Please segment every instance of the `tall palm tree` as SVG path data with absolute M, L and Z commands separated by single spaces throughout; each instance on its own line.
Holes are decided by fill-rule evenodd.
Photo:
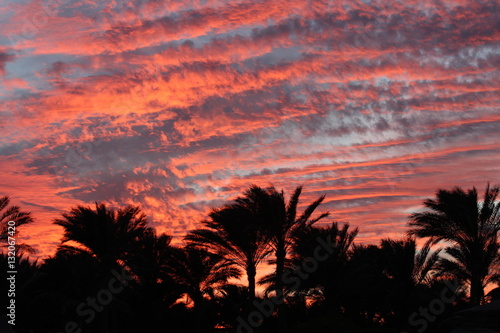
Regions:
M 54 220 L 54 224 L 64 227 L 64 237 L 61 243 L 68 248 L 74 247 L 71 245 L 67 245 L 70 241 L 78 243 L 83 249 L 88 251 L 94 255 L 102 262 L 111 266 L 119 260 L 127 261 L 127 259 L 132 252 L 135 244 L 149 228 L 146 225 L 147 221 L 145 216 L 138 207 L 129 206 L 122 209 L 115 210 L 107 207 L 104 203 L 95 202 L 95 210 L 88 206 L 79 206 L 72 208 L 70 212 L 62 214 L 62 218 Z
M 312 203 L 306 207 L 302 214 L 299 215 L 297 211 L 300 196 L 302 192 L 302 186 L 298 186 L 287 203 L 285 199 L 284 192 L 276 190 L 273 186 L 264 189 L 255 185 L 251 185 L 241 200 L 253 209 L 257 217 L 258 222 L 269 238 L 270 243 L 275 256 L 275 271 L 273 285 L 277 297 L 284 297 L 284 285 L 283 281 L 287 257 L 297 238 L 298 233 L 305 228 L 312 226 L 315 223 L 329 215 L 329 213 L 324 213 L 313 219 L 311 217 L 317 207 L 321 204 L 325 197 L 324 195 L 321 196 Z M 278 306 L 278 315 L 280 331 L 286 330 L 285 304 L 281 301 Z
M 476 188 L 465 191 L 458 186 L 450 190 L 439 189 L 436 193 L 436 198 L 424 200 L 424 205 L 428 210 L 424 212 L 415 213 L 410 216 L 410 234 L 419 237 L 429 237 L 432 242 L 447 241 L 453 244 L 444 250 L 452 259 L 442 259 L 442 267 L 449 269 L 456 277 L 466 280 L 470 287 L 470 303 L 479 305 L 484 295 L 484 288 L 486 284 L 499 277 L 491 274 L 495 267 L 500 264 L 499 254 L 498 233 L 500 229 L 500 203 L 495 202 L 500 190 L 499 186 L 492 187 L 488 184 L 485 191 L 482 203 L 478 201 L 478 196 Z
M 18 206 L 9 206 L 10 202 L 10 197 L 4 196 L 0 198 L 0 242 L 7 243 L 8 238 L 9 234 L 9 228 L 8 221 L 15 221 L 15 235 L 17 235 L 19 226 L 34 222 L 30 212 L 21 211 L 21 208 Z M 28 244 L 18 243 L 17 246 L 18 250 L 24 251 L 32 253 L 35 251 Z
M 257 213 L 259 217 L 260 226 L 267 234 L 270 239 L 270 243 L 275 255 L 276 271 L 274 285 L 277 293 L 282 294 L 283 290 L 283 276 L 287 257 L 291 249 L 295 244 L 300 232 L 306 228 L 310 227 L 315 223 L 329 215 L 328 211 L 313 219 L 311 217 L 317 207 L 321 204 L 325 197 L 321 196 L 307 207 L 302 214 L 298 215 L 297 209 L 299 202 L 299 198 L 302 192 L 302 186 L 297 187 L 287 203 L 286 204 L 283 191 L 277 191 L 273 186 L 263 189 L 253 184 L 245 193 L 244 199 L 251 205 L 255 205 L 254 209 Z
M 246 201 L 244 197 L 238 197 L 234 202 L 230 203 L 219 209 L 214 209 L 209 215 L 210 219 L 202 222 L 204 228 L 193 230 L 187 234 L 186 239 L 192 246 L 204 248 L 213 253 L 219 254 L 229 261 L 234 266 L 244 270 L 247 276 L 250 300 L 255 299 L 255 287 L 256 283 L 255 279 L 257 266 L 261 261 L 269 255 L 268 238 L 259 225 L 256 220 L 253 206 Z

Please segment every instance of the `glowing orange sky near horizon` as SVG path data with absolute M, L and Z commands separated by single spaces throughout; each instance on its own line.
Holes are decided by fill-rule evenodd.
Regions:
M 63 234 L 51 221 L 75 205 L 103 201 L 112 206 L 140 205 L 158 231 L 173 235 L 178 243 L 187 230 L 197 227 L 211 207 L 218 207 L 241 193 L 252 183 L 262 186 L 272 184 L 289 195 L 297 185 L 304 185 L 301 209 L 323 193 L 328 196 L 318 212 L 330 211 L 332 216 L 323 223 L 346 222 L 361 229 L 357 242 L 378 243 L 380 238 L 403 236 L 407 229 L 407 217 L 439 188 L 476 186 L 481 194 L 488 182 L 498 184 L 500 167 L 500 28 L 498 21 L 500 6 L 497 1 L 345 1 L 301 0 L 292 2 L 281 0 L 238 1 L 220 0 L 161 1 L 9 0 L 0 3 L 0 195 L 11 195 L 12 202 L 33 213 L 36 223 L 21 229 L 20 239 L 38 249 L 37 256 L 46 257 L 54 252 Z

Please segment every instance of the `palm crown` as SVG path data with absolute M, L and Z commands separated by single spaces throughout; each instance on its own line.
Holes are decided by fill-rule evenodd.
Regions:
M 470 302 L 478 305 L 484 294 L 484 288 L 487 283 L 498 279 L 497 274 L 491 274 L 493 269 L 497 268 L 500 263 L 499 254 L 498 233 L 500 229 L 500 203 L 495 202 L 499 192 L 499 186 L 492 187 L 488 184 L 485 191 L 482 203 L 478 202 L 478 194 L 475 188 L 465 191 L 458 187 L 448 190 L 441 189 L 437 191 L 435 199 L 428 199 L 423 202 L 428 210 L 410 215 L 410 235 L 415 235 L 419 237 L 429 237 L 432 244 L 441 241 L 446 241 L 452 245 L 444 250 L 452 259 L 442 258 L 441 263 L 442 269 L 448 270 L 450 274 L 468 280 L 470 287 Z

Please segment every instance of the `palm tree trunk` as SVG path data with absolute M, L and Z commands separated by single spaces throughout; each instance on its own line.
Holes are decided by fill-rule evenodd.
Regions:
M 484 291 L 482 285 L 480 277 L 479 277 L 475 274 L 471 276 L 470 301 L 471 305 L 480 305 L 480 303 L 484 295 Z
M 281 241 L 276 251 L 276 282 L 275 280 L 276 296 L 281 302 L 278 303 L 278 332 L 285 332 L 287 328 L 286 312 L 286 308 L 284 303 L 283 282 L 284 269 L 286 256 L 286 251 L 283 243 Z
M 205 303 L 202 295 L 200 294 L 193 297 L 194 303 L 195 324 L 195 331 L 196 333 L 200 333 L 204 332 L 205 316 Z
M 249 263 L 247 266 L 246 270 L 248 281 L 248 285 L 250 301 L 251 302 L 255 299 L 255 295 L 256 277 L 256 268 L 254 263 Z
M 482 281 L 484 277 L 481 273 L 483 269 L 483 250 L 481 244 L 475 244 L 476 246 L 471 247 L 470 254 L 472 260 L 471 261 L 470 272 L 471 276 L 470 283 L 470 303 L 473 305 L 479 305 L 484 295 L 484 289 L 483 291 Z

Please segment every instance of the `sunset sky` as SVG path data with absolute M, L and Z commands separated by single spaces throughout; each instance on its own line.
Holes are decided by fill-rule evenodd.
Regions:
M 75 205 L 103 201 L 115 207 L 140 204 L 157 230 L 171 234 L 178 243 L 187 230 L 197 227 L 210 208 L 219 206 L 242 192 L 252 183 L 262 186 L 273 185 L 289 194 L 297 185 L 304 185 L 302 207 L 324 193 L 327 199 L 318 211 L 331 211 L 332 217 L 324 222 L 347 221 L 361 229 L 357 242 L 373 243 L 384 237 L 401 237 L 406 231 L 408 214 L 421 208 L 422 199 L 434 196 L 436 188 L 475 187 L 482 193 L 488 181 L 496 185 L 500 180 L 500 3 L 496 0 L 416 1 L 232 0 L 127 0 L 2 0 L 0 4 L 0 193 L 33 214 L 36 222 L 20 230 L 20 239 L 36 248 L 40 257 L 52 254 L 63 233 L 51 221 Z

